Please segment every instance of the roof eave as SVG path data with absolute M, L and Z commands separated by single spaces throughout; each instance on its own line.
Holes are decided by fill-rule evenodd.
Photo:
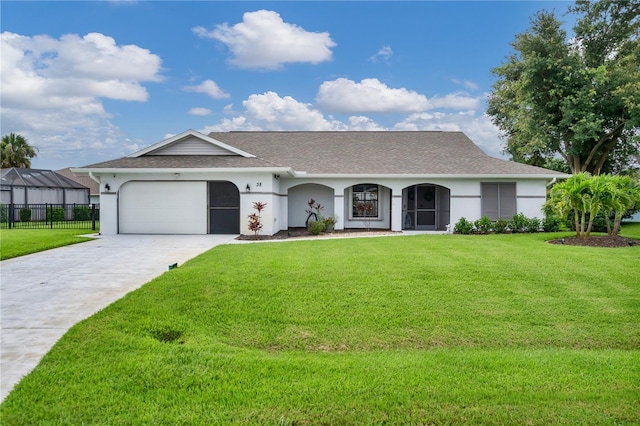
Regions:
M 132 174 L 155 173 L 173 173 L 188 174 L 217 172 L 218 173 L 235 173 L 258 172 L 286 174 L 293 176 L 294 172 L 291 168 L 283 167 L 236 167 L 214 168 L 209 167 L 205 168 L 116 168 L 112 167 L 106 168 L 100 168 L 88 167 L 86 168 L 77 168 L 71 169 L 74 173 L 98 175 L 107 174 Z
M 302 171 L 295 171 L 293 178 L 300 178 L 369 178 L 382 179 L 387 178 L 391 179 L 406 178 L 413 179 L 417 178 L 430 179 L 513 179 L 563 179 L 571 176 L 563 173 L 537 174 L 345 174 L 309 173 Z

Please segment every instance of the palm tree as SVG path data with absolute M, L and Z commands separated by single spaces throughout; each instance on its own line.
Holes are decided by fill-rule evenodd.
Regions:
M 636 209 L 640 201 L 640 182 L 634 178 L 629 176 L 615 176 L 613 182 L 614 183 L 615 197 L 616 202 L 613 204 L 614 220 L 614 228 L 612 232 L 613 235 L 618 235 L 620 228 L 622 218 L 625 212 L 631 209 Z
M 565 219 L 573 212 L 576 232 L 576 236 L 581 237 L 585 236 L 585 222 L 588 207 L 591 207 L 591 195 L 589 190 L 592 177 L 589 173 L 583 172 L 574 175 L 565 181 L 558 183 L 551 189 L 549 199 L 545 205 L 545 210 L 552 212 Z
M 37 157 L 36 153 L 37 149 L 29 144 L 26 138 L 21 135 L 13 133 L 11 133 L 2 137 L 0 149 L 1 159 L 1 168 L 8 168 L 14 167 L 25 168 L 30 168 L 31 164 L 31 158 Z

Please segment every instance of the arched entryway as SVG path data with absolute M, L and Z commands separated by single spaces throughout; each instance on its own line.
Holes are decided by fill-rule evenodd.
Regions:
M 288 226 L 291 228 L 305 227 L 308 216 L 306 212 L 309 207 L 308 203 L 311 199 L 323 206 L 320 214 L 325 217 L 334 216 L 334 192 L 333 188 L 324 185 L 312 183 L 306 183 L 289 188 L 288 193 Z
M 238 188 L 232 182 L 224 181 L 210 181 L 208 184 L 208 221 L 208 234 L 236 234 L 240 233 L 240 196 Z
M 425 183 L 410 186 L 403 189 L 402 198 L 403 199 L 402 226 L 402 230 L 446 230 L 446 226 L 450 224 L 450 189 L 439 185 Z

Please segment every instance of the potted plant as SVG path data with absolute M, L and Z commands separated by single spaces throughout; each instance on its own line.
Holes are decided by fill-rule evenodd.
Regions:
M 335 223 L 337 222 L 337 218 L 333 217 L 325 217 L 323 220 L 325 225 L 326 231 L 327 232 L 332 232 L 334 231 Z

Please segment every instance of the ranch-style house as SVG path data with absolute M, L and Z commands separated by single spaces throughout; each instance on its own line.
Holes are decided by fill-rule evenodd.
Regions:
M 248 131 L 203 134 L 188 130 L 125 157 L 74 169 L 73 172 L 87 174 L 100 183 L 101 234 L 250 234 L 247 217 L 254 212 L 253 202 L 267 203 L 262 213 L 263 235 L 272 235 L 282 230 L 305 226 L 309 199 L 324 205 L 322 216 L 336 218 L 335 229 L 360 228 L 403 230 L 445 230 L 463 217 L 473 221 L 485 215 L 492 219 L 511 218 L 516 212 L 531 217 L 542 217 L 541 207 L 545 200 L 548 182 L 568 176 L 562 173 L 492 157 L 486 154 L 461 132 L 429 131 Z

